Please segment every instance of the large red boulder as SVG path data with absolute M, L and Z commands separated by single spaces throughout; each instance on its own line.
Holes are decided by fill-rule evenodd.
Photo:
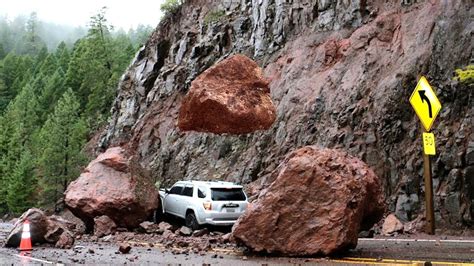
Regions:
M 158 208 L 158 193 L 151 179 L 141 167 L 131 159 L 127 155 L 121 147 L 108 148 L 109 149 L 91 162 L 77 180 L 73 181 L 68 187 L 65 193 L 65 203 L 72 213 L 84 221 L 89 232 L 93 231 L 94 223 L 94 218 L 105 215 L 114 221 L 118 227 L 135 228 L 142 222 L 152 215 L 153 211 Z
M 254 61 L 243 55 L 235 55 L 220 62 L 205 71 L 194 80 L 188 93 L 185 97 L 179 111 L 178 127 L 182 130 L 217 133 L 242 134 L 270 128 L 276 118 L 276 110 L 271 99 L 268 80 L 263 77 L 262 70 Z
M 258 198 L 234 226 L 233 233 L 236 240 L 244 244 L 255 251 L 297 256 L 312 255 L 326 255 L 356 247 L 359 231 L 370 227 L 382 218 L 385 209 L 384 198 L 379 179 L 369 167 L 360 160 L 341 151 L 308 146 L 291 153 L 277 169 L 278 173 L 277 177 L 269 187 L 261 192 Z

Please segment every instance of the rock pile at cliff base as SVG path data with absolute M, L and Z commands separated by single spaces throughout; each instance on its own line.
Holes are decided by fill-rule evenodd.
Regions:
M 356 247 L 360 229 L 367 229 L 382 218 L 385 208 L 383 192 L 379 179 L 366 164 L 342 151 L 322 148 L 314 146 L 308 146 L 290 153 L 277 169 L 277 177 L 269 187 L 261 192 L 258 198 L 233 227 L 233 235 L 238 242 L 242 243 L 254 251 L 293 256 L 320 255 L 327 255 Z
M 188 93 L 184 99 L 179 111 L 178 127 L 184 131 L 192 131 L 216 133 L 243 134 L 270 128 L 276 118 L 276 110 L 270 97 L 268 80 L 263 77 L 262 70 L 254 61 L 243 55 L 235 55 L 220 62 L 205 71 L 194 80 Z
M 57 216 L 48 216 L 42 211 L 36 208 L 31 208 L 21 215 L 21 216 L 17 221 L 8 236 L 5 245 L 7 247 L 18 247 L 20 244 L 23 227 L 23 223 L 28 220 L 30 224 L 30 231 L 32 244 L 41 243 L 46 243 L 55 244 L 55 247 L 60 248 L 70 248 L 74 243 L 74 237 L 69 227 L 74 225 Z

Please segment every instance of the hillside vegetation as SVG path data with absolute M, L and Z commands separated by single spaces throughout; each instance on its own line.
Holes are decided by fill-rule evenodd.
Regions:
M 76 177 L 87 159 L 82 150 L 91 135 L 107 121 L 111 104 L 116 95 L 116 88 L 121 75 L 129 64 L 133 56 L 150 32 L 150 28 L 142 27 L 128 32 L 116 31 L 107 22 L 104 8 L 91 18 L 86 35 L 76 40 L 70 48 L 66 42 L 62 42 L 54 49 L 48 49 L 51 40 L 43 40 L 46 25 L 38 21 L 34 13 L 27 20 L 17 19 L 10 21 L 3 19 L 0 23 L 0 193 L 0 214 L 7 213 L 19 214 L 32 206 L 39 206 L 57 210 L 61 208 L 63 193 L 70 181 Z

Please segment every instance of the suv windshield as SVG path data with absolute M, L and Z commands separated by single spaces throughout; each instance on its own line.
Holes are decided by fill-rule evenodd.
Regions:
M 246 197 L 242 189 L 243 188 L 211 188 L 211 197 L 213 201 L 245 201 Z

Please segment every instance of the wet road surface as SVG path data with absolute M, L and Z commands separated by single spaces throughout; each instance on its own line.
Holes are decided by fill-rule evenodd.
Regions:
M 425 240 L 415 239 L 360 239 L 357 248 L 340 257 L 328 258 L 303 258 L 269 257 L 258 255 L 244 254 L 240 251 L 232 249 L 216 249 L 202 255 L 192 253 L 184 254 L 175 254 L 174 250 L 166 249 L 158 244 L 150 246 L 150 243 L 128 242 L 133 246 L 129 254 L 122 254 L 118 252 L 118 243 L 96 243 L 77 241 L 73 249 L 65 250 L 46 247 L 35 247 L 29 258 L 22 255 L 15 249 L 0 248 L 0 265 L 37 265 L 60 264 L 70 265 L 75 264 L 126 265 L 175 265 L 179 264 L 186 265 L 299 265 L 309 264 L 343 265 L 372 264 L 417 264 L 422 265 L 428 262 L 435 265 L 441 262 L 445 264 L 459 262 L 474 263 L 474 239 L 444 239 L 440 236 Z M 0 239 L 4 239 L 11 226 L 7 224 L 0 224 Z

